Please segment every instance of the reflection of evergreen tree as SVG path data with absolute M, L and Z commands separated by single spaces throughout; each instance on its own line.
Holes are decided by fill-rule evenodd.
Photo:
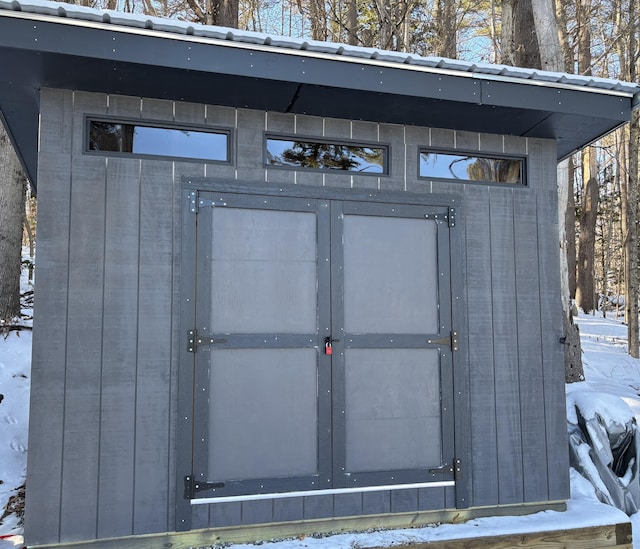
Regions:
M 332 169 L 352 171 L 366 171 L 375 166 L 382 168 L 384 159 L 382 149 L 323 143 L 294 141 L 290 148 L 283 151 L 280 158 L 268 156 L 269 163 L 274 164 L 279 160 L 285 164 L 309 168 L 324 169 Z

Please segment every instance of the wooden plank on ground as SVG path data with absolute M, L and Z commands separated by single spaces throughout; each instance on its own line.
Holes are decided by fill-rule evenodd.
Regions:
M 532 549 L 601 549 L 613 547 L 631 547 L 632 545 L 625 543 L 621 545 L 617 545 L 617 524 L 608 526 L 592 527 L 578 529 L 562 530 L 520 534 L 516 534 L 437 541 L 412 543 L 405 545 L 396 545 L 393 549 L 509 549 L 513 548 Z M 367 546 L 367 549 L 385 549 L 385 546 Z

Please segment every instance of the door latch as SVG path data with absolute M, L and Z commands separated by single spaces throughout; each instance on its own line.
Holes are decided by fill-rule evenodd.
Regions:
M 325 337 L 324 343 L 325 343 L 324 351 L 326 355 L 332 355 L 333 353 L 333 343 L 341 340 L 337 339 L 333 339 L 332 337 L 328 336 L 329 337 Z

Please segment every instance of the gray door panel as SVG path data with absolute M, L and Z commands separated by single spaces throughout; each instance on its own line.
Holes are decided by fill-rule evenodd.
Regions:
M 332 204 L 332 286 L 333 302 L 332 329 L 340 335 L 339 354 L 333 363 L 334 403 L 334 425 L 338 422 L 334 436 L 334 486 L 348 487 L 438 481 L 454 478 L 443 466 L 453 463 L 451 352 L 446 341 L 451 335 L 449 244 L 449 227 L 444 214 L 428 207 L 408 205 L 348 202 Z

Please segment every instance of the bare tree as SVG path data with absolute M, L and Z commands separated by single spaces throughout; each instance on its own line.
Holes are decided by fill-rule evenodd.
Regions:
M 517 65 L 556 71 L 562 71 L 564 67 L 564 56 L 559 37 L 553 0 L 504 0 L 502 16 L 502 58 L 503 62 Z M 579 334 L 577 327 L 573 324 L 570 303 L 567 252 L 567 233 L 565 225 L 567 205 L 571 194 L 569 162 L 565 161 L 560 164 L 557 171 L 559 198 L 559 205 L 558 209 L 562 299 L 563 311 L 563 327 L 565 339 L 565 376 L 568 382 L 583 379 Z
M 502 7 L 502 62 L 510 65 L 533 68 L 541 68 L 540 51 L 533 13 L 532 0 L 503 0 Z M 536 4 L 540 1 L 541 3 L 547 0 L 536 0 Z
M 456 31 L 457 27 L 456 20 L 456 6 L 454 0 L 435 0 L 434 7 L 434 13 L 436 36 L 435 54 L 439 56 L 454 58 L 457 56 L 457 50 Z
M 20 278 L 22 231 L 24 220 L 24 206 L 26 182 L 18 159 L 3 125 L 0 120 L 0 322 L 4 325 L 10 324 L 12 319 L 20 315 Z
M 238 0 L 187 0 L 188 5 L 192 10 L 194 15 L 193 19 L 197 22 L 209 25 L 217 25 L 235 28 L 238 28 L 238 21 L 239 7 Z
M 595 300 L 595 286 L 594 282 L 596 225 L 598 212 L 599 188 L 596 176 L 597 168 L 595 149 L 589 146 L 583 153 L 583 188 L 580 221 L 579 219 L 580 228 L 578 250 L 578 260 L 576 298 L 576 303 L 586 314 L 598 309 Z

